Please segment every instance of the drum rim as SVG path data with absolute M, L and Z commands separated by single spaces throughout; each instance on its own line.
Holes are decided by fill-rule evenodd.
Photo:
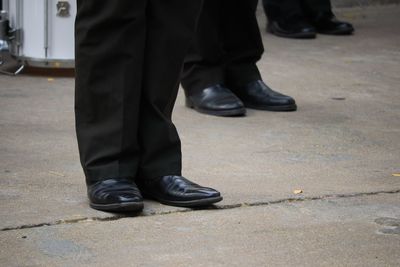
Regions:
M 48 59 L 29 57 L 12 55 L 13 57 L 14 58 L 23 64 L 27 66 L 35 67 L 50 68 L 74 68 L 75 66 L 75 60 L 73 59 L 60 59 L 46 58 Z

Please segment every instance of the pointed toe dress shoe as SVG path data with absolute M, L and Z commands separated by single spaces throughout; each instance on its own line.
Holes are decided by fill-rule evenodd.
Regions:
M 354 31 L 354 27 L 350 23 L 338 20 L 333 14 L 329 13 L 325 14 L 321 14 L 317 15 L 313 21 L 313 25 L 314 25 L 318 33 L 324 34 L 335 35 L 349 35 L 353 33 Z
M 261 80 L 257 80 L 249 83 L 247 85 L 240 87 L 232 88 L 233 92 L 242 100 L 246 107 L 254 109 L 262 110 L 275 111 L 293 111 L 297 110 L 297 106 L 293 98 L 274 91 L 270 88 Z
M 241 100 L 236 97 L 229 89 L 219 84 L 212 86 L 195 93 L 186 95 L 186 106 L 192 108 L 201 113 L 217 116 L 241 116 L 246 114 L 246 110 Z
M 198 185 L 181 176 L 175 176 L 171 175 L 169 176 L 165 176 L 155 179 L 144 179 L 138 182 L 138 186 L 145 197 L 154 199 L 163 204 L 167 205 L 183 207 L 202 207 L 211 205 L 222 200 L 221 194 L 217 190 L 210 188 Z
M 143 208 L 143 199 L 136 185 L 132 181 L 125 179 L 107 179 L 88 185 L 88 195 L 91 207 L 98 210 L 114 212 L 135 211 L 141 211 Z
M 267 25 L 267 31 L 277 36 L 282 37 L 290 38 L 305 39 L 309 39 L 316 38 L 316 29 L 311 25 L 304 19 L 300 18 L 288 18 L 290 19 L 283 20 L 277 21 L 279 20 L 270 20 Z

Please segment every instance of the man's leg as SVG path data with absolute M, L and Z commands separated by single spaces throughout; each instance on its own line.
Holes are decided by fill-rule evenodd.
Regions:
M 195 37 L 185 58 L 181 82 L 185 92 L 187 106 L 205 114 L 223 116 L 236 116 L 245 114 L 245 110 L 243 104 L 229 89 L 224 86 L 225 82 L 225 74 L 223 58 L 224 55 L 222 42 L 223 38 L 221 30 L 221 24 L 226 15 L 222 5 L 223 1 L 219 0 L 205 0 L 203 6 L 199 19 L 197 31 Z
M 149 0 L 148 11 L 145 59 L 143 77 L 143 91 L 141 96 L 140 119 L 139 134 L 141 150 L 140 177 L 154 178 L 164 175 L 181 175 L 181 147 L 177 131 L 171 120 L 172 112 L 178 91 L 182 66 L 184 58 L 194 35 L 197 18 L 201 7 L 202 0 Z
M 335 35 L 345 35 L 350 34 L 354 32 L 354 28 L 350 23 L 342 21 L 337 20 L 333 12 L 332 13 L 331 0 L 302 0 L 301 3 L 304 11 L 307 17 L 311 23 L 316 29 L 318 33 L 328 34 Z
M 293 16 L 297 16 L 303 14 L 302 9 L 299 0 L 263 0 L 262 2 L 264 9 L 266 15 L 269 21 L 272 21 L 285 19 Z
M 295 100 L 288 96 L 283 95 L 270 89 L 262 80 L 260 73 L 255 63 L 261 58 L 264 50 L 256 17 L 257 0 L 238 1 L 233 4 L 231 1 L 224 0 L 224 5 L 223 11 L 226 15 L 224 18 L 222 29 L 223 35 L 223 47 L 225 52 L 226 76 L 228 87 L 242 100 L 246 107 L 263 110 L 278 111 L 289 111 L 296 110 Z
M 331 7 L 331 1 L 329 0 L 301 0 L 300 2 L 302 8 L 307 15 L 313 15 L 319 13 L 328 13 L 330 14 L 332 12 Z
M 263 5 L 265 13 L 268 19 L 267 31 L 271 33 L 281 37 L 294 38 L 316 38 L 316 33 L 315 28 L 308 22 L 304 13 L 300 0 L 263 0 Z
M 225 55 L 224 61 L 226 66 L 226 79 L 229 85 L 237 86 L 241 86 L 253 81 L 261 79 L 261 76 L 257 67 L 256 63 L 261 57 L 264 51 L 263 45 L 256 17 L 257 0 L 238 1 L 234 2 L 227 0 L 223 0 L 223 7 L 220 12 L 224 14 L 223 20 L 221 22 L 222 26 L 223 44 L 223 48 Z
M 140 170 L 141 188 L 161 202 L 172 205 L 189 206 L 209 205 L 223 199 L 216 190 L 197 185 L 180 176 L 181 163 L 179 138 L 171 120 L 171 114 L 175 98 L 182 61 L 194 27 L 196 14 L 200 9 L 201 0 L 187 2 L 182 0 L 157 0 L 102 2 L 83 0 L 78 2 L 78 13 L 76 26 L 77 62 L 76 97 L 76 112 L 77 134 L 82 164 L 87 178 L 89 199 L 92 207 L 97 209 L 114 211 L 139 210 L 143 208 L 142 198 L 133 180 Z
M 113 1 L 78 0 L 78 9 L 76 23 L 76 96 L 75 100 L 76 120 L 76 127 L 81 161 L 88 183 L 115 177 L 135 177 L 139 165 L 140 151 L 138 140 L 139 111 L 142 82 L 145 45 L 146 39 L 145 0 L 131 1 L 127 0 Z
M 76 92 L 75 100 L 76 127 L 80 156 L 88 187 L 88 194 L 92 208 L 104 210 L 140 210 L 143 206 L 141 196 L 133 182 L 139 167 L 140 157 L 140 148 L 138 140 L 139 113 L 142 82 L 146 34 L 146 0 L 132 1 L 128 0 L 108 1 L 86 0 L 77 0 L 78 8 L 76 23 Z
M 202 3 L 202 0 L 148 0 L 146 47 L 145 60 L 143 78 L 143 90 L 141 98 L 139 134 L 141 153 L 140 171 L 137 181 L 139 187 L 144 196 L 148 196 L 168 205 L 190 207 L 209 205 L 222 200 L 219 191 L 198 185 L 181 176 L 181 150 L 179 136 L 171 120 L 171 116 L 178 89 L 183 60 L 194 34 L 196 19 Z
M 221 65 L 223 53 L 222 50 L 220 24 L 221 16 L 220 12 L 221 8 L 221 0 L 205 0 L 198 21 L 197 29 L 188 51 L 185 57 L 181 80 L 182 85 L 186 92 L 194 93 L 212 85 L 224 83 L 224 73 L 223 66 Z

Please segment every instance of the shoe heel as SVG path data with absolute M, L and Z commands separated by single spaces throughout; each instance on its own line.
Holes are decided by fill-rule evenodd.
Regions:
M 185 106 L 193 109 L 194 107 L 193 102 L 188 98 L 190 97 L 185 97 Z

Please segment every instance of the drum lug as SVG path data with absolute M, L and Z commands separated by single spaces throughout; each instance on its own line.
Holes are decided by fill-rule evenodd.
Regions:
M 57 16 L 62 17 L 69 17 L 70 15 L 70 3 L 67 1 L 58 1 L 57 4 Z
M 8 17 L 7 12 L 3 11 L 1 11 L 0 16 L 0 40 L 2 40 L 7 41 L 9 38 L 9 33 L 10 29 Z
M 1 11 L 0 15 L 0 40 L 1 40 L 6 43 L 14 43 L 18 45 L 20 45 L 22 36 L 22 31 L 19 29 L 11 29 L 8 17 L 8 13 L 5 11 Z M 0 74 L 12 75 L 16 75 L 20 73 L 24 68 L 25 66 L 21 64 L 17 66 L 16 70 L 12 71 L 11 71 L 0 69 Z M 8 49 L 10 48 L 11 50 L 11 47 L 7 45 L 7 46 L 3 44 L 3 45 L 0 49 L 0 66 L 4 65 L 3 57 L 4 53 L 8 53 Z
M 10 27 L 10 23 L 9 21 L 7 12 L 2 11 L 1 13 L 0 24 L 0 40 L 2 40 L 10 42 L 16 42 L 17 44 L 21 44 L 22 38 L 22 33 L 21 29 L 13 29 Z
M 8 40 L 11 41 L 15 42 L 19 45 L 21 44 L 22 38 L 22 30 L 20 29 L 14 29 L 10 30 L 8 34 L 9 38 Z

